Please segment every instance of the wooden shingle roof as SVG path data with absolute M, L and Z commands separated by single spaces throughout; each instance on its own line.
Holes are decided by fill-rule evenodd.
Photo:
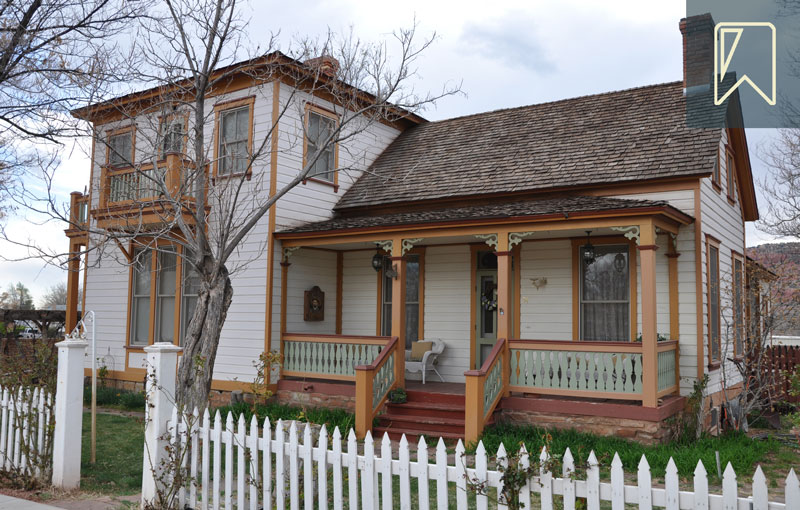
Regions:
M 403 132 L 342 197 L 336 207 L 338 211 L 384 204 L 544 190 L 577 186 L 626 182 L 695 175 L 707 175 L 713 170 L 721 129 L 689 129 L 685 122 L 685 102 L 681 82 L 669 83 L 484 113 L 418 125 Z

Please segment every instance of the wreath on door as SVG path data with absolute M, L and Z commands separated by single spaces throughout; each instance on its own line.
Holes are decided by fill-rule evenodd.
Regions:
M 481 295 L 481 305 L 484 310 L 489 311 L 494 311 L 497 307 L 497 288 L 496 284 L 487 284 L 484 290 Z

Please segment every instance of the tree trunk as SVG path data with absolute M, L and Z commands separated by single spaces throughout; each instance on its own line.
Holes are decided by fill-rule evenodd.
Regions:
M 230 305 L 232 301 L 233 291 L 227 268 L 220 266 L 214 273 L 203 279 L 203 284 L 199 292 L 196 306 L 184 340 L 184 350 L 179 364 L 176 391 L 176 403 L 181 411 L 191 413 L 195 407 L 201 412 L 208 404 L 208 395 L 210 391 L 214 364 L 222 328 Z

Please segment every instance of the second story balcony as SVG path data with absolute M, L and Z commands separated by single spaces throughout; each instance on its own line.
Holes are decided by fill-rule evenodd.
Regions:
M 96 219 L 98 228 L 109 230 L 131 230 L 155 228 L 174 222 L 177 205 L 181 204 L 181 213 L 187 223 L 193 223 L 194 197 L 188 195 L 186 178 L 194 173 L 195 165 L 177 154 L 168 154 L 165 159 L 155 166 L 151 163 L 142 165 L 122 167 L 122 168 L 106 166 L 102 168 L 100 179 L 100 192 L 97 208 L 91 211 L 92 216 Z
M 70 209 L 69 226 L 64 232 L 70 239 L 77 238 L 82 238 L 86 236 L 88 230 L 89 206 L 89 195 L 77 191 L 70 194 Z

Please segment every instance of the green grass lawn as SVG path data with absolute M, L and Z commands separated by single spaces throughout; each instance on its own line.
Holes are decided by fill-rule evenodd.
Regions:
M 698 459 L 702 460 L 712 483 L 717 480 L 715 452 L 719 451 L 722 470 L 730 461 L 739 476 L 751 477 L 758 463 L 764 463 L 771 455 L 781 451 L 781 443 L 772 439 L 754 440 L 741 433 L 732 433 L 717 437 L 706 436 L 694 441 L 677 442 L 655 445 L 646 445 L 614 437 L 598 436 L 573 430 L 546 430 L 534 427 L 499 424 L 486 430 L 481 438 L 489 454 L 495 454 L 501 442 L 510 450 L 516 450 L 523 442 L 527 449 L 538 457 L 543 446 L 549 441 L 549 450 L 559 458 L 569 446 L 577 466 L 585 466 L 590 452 L 594 450 L 602 469 L 607 470 L 615 452 L 618 452 L 626 472 L 636 472 L 643 453 L 647 459 L 654 477 L 663 477 L 669 458 L 673 458 L 682 478 L 692 478 Z M 559 472 L 561 463 L 557 463 Z
M 342 437 L 346 437 L 349 430 L 355 427 L 355 415 L 342 409 L 317 408 L 311 407 L 305 408 L 295 407 L 277 403 L 271 403 L 264 405 L 256 405 L 255 411 L 260 427 L 265 417 L 269 417 L 270 421 L 273 425 L 279 420 L 296 420 L 325 426 L 332 435 L 335 427 L 339 427 Z M 232 413 L 234 422 L 238 421 L 240 415 L 244 414 L 248 427 L 254 413 L 252 404 L 242 402 L 235 404 L 218 408 L 224 425 L 228 412 Z M 212 426 L 214 418 L 212 414 Z
M 97 437 L 96 464 L 90 464 L 90 435 L 91 417 L 89 413 L 84 413 L 83 424 L 81 471 L 81 490 L 114 495 L 128 495 L 140 493 L 142 484 L 144 427 L 143 420 L 110 414 L 97 414 Z

